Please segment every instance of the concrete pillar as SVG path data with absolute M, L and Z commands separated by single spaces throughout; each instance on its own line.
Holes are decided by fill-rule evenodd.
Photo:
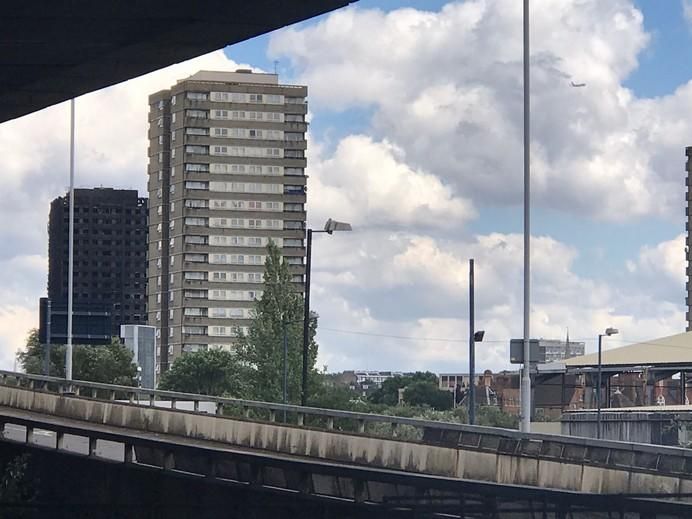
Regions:
M 655 384 L 655 379 L 653 375 L 647 369 L 644 374 L 645 384 L 645 397 L 644 406 L 650 406 L 655 404 L 654 392 Z
M 123 462 L 127 464 L 130 464 L 134 462 L 134 449 L 133 445 L 129 444 L 124 444 L 124 457 Z
M 97 444 L 97 439 L 95 438 L 91 438 L 90 436 L 89 441 L 89 450 L 88 454 L 91 458 L 96 456 Z
M 681 370 L 680 375 L 680 391 L 679 404 L 681 405 L 685 405 L 686 403 L 686 372 Z

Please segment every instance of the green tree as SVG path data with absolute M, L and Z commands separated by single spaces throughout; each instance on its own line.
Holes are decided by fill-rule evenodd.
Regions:
M 283 260 L 279 248 L 271 241 L 267 249 L 262 297 L 255 302 L 254 315 L 247 335 L 240 337 L 238 344 L 238 357 L 248 369 L 250 394 L 252 398 L 269 401 L 280 401 L 282 397 L 283 379 L 283 339 L 285 330 L 287 341 L 288 402 L 297 403 L 300 399 L 302 374 L 303 298 L 291 281 L 291 275 L 287 263 Z M 311 387 L 316 387 L 318 374 L 315 369 L 318 348 L 315 339 L 317 323 L 317 315 L 313 313 L 310 322 L 308 353 L 309 381 Z M 307 395 L 311 394 L 310 387 Z
M 137 372 L 133 359 L 133 354 L 117 338 L 113 338 L 110 344 L 101 346 L 89 345 L 73 345 L 73 378 L 79 380 L 124 385 L 134 385 Z M 32 329 L 27 338 L 25 349 L 18 353 L 17 358 L 25 372 L 40 375 L 43 371 L 43 363 L 44 347 L 40 344 L 37 329 Z M 62 345 L 55 345 L 51 347 L 50 364 L 50 376 L 65 377 L 65 359 L 66 347 Z
M 413 406 L 427 406 L 440 411 L 451 409 L 453 406 L 453 394 L 448 391 L 440 390 L 437 384 L 422 380 L 418 380 L 406 386 L 403 397 L 406 404 Z
M 212 349 L 184 354 L 176 359 L 170 369 L 163 374 L 159 385 L 160 389 L 197 394 L 219 396 L 242 397 L 246 391 L 244 373 L 246 369 L 234 354 L 223 350 Z
M 381 387 L 370 395 L 371 402 L 378 404 L 384 404 L 388 406 L 393 406 L 398 404 L 399 400 L 399 389 L 402 389 L 416 382 L 426 382 L 438 386 L 438 381 L 437 377 L 434 373 L 428 372 L 416 372 L 410 375 L 397 376 L 389 378 L 382 383 Z

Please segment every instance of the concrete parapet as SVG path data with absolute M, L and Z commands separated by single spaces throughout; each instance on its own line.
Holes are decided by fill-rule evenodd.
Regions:
M 507 431 L 488 429 L 487 433 L 477 430 L 438 430 L 419 441 L 376 437 L 365 434 L 349 433 L 250 420 L 188 411 L 166 409 L 29 390 L 24 388 L 3 386 L 0 390 L 0 407 L 17 409 L 112 427 L 164 435 L 211 441 L 230 446 L 333 462 L 468 480 L 594 493 L 655 493 L 676 494 L 692 487 L 692 454 L 686 450 L 613 442 L 596 442 L 583 439 L 544 435 L 519 436 Z M 359 491 L 377 495 L 378 487 L 352 490 L 355 496 Z M 335 481 L 313 481 L 316 486 L 341 484 Z

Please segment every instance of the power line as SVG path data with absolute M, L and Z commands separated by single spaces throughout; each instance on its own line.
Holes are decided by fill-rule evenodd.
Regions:
M 410 336 L 376 333 L 323 327 L 319 327 L 317 331 L 326 331 L 345 334 L 384 338 L 388 338 L 401 340 L 458 343 L 468 343 L 468 338 L 451 338 Z M 692 346 L 689 347 L 659 342 L 642 341 L 632 343 L 632 345 L 647 345 L 686 350 L 692 351 Z M 596 337 L 586 337 L 570 339 L 570 343 L 579 342 L 596 341 Z M 482 343 L 503 343 L 509 345 L 511 339 L 503 340 L 483 340 Z M 620 339 L 610 338 L 609 341 L 625 342 L 627 339 Z
M 368 336 L 384 338 L 390 338 L 404 340 L 413 340 L 437 342 L 441 342 L 464 343 L 468 342 L 468 339 L 452 338 L 439 338 L 421 337 L 411 336 L 393 335 L 358 331 L 319 327 L 317 331 L 328 331 L 347 334 Z M 501 340 L 487 341 L 483 340 L 484 343 L 499 343 L 510 342 Z

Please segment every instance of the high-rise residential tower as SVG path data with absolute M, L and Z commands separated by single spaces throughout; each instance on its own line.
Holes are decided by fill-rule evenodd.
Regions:
M 75 189 L 74 258 L 74 340 L 78 343 L 96 343 L 109 342 L 111 337 L 120 335 L 120 324 L 144 324 L 147 316 L 146 298 L 147 199 L 139 197 L 137 190 L 122 190 L 107 188 Z M 68 285 L 69 219 L 70 195 L 54 199 L 51 204 L 48 229 L 49 249 L 48 297 L 52 305 L 52 321 L 51 341 L 58 343 L 66 341 Z M 46 326 L 42 317 L 41 330 Z
M 159 336 L 159 367 L 164 372 L 174 358 L 184 352 L 208 348 L 232 349 L 237 330 L 248 325 L 254 300 L 261 296 L 266 247 L 270 239 L 280 247 L 298 288 L 303 288 L 306 185 L 305 171 L 307 86 L 279 85 L 278 75 L 239 70 L 235 72 L 199 72 L 149 97 L 149 163 L 150 221 L 148 279 L 149 324 L 157 327 Z

